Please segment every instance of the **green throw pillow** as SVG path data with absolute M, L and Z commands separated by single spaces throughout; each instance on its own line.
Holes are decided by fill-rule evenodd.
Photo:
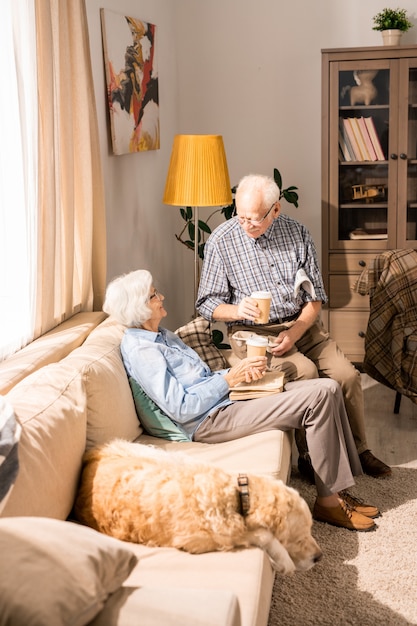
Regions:
M 169 440 L 180 441 L 191 441 L 180 428 L 176 426 L 172 420 L 162 411 L 144 391 L 138 383 L 132 377 L 128 377 L 134 399 L 137 414 L 141 424 L 148 434 L 157 437 Z

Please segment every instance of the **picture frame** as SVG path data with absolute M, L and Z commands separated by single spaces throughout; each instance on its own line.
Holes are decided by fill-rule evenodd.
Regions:
M 141 19 L 121 14 L 105 9 L 100 9 L 107 92 L 113 153 L 117 155 L 160 149 L 159 99 L 159 87 L 156 42 L 156 26 Z

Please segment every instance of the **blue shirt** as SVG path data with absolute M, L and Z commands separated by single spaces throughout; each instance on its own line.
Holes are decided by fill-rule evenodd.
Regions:
M 216 228 L 207 240 L 204 251 L 204 259 L 196 306 L 200 314 L 211 321 L 213 312 L 220 304 L 239 304 L 241 300 L 255 291 L 270 291 L 272 295 L 270 318 L 270 322 L 278 322 L 283 318 L 298 314 L 305 303 L 309 301 L 327 301 L 314 243 L 306 227 L 292 218 L 284 214 L 280 214 L 263 235 L 255 239 L 248 236 L 235 218 L 230 219 Z M 315 298 L 302 288 L 294 295 L 296 272 L 301 269 L 305 271 L 315 290 Z M 251 321 L 243 320 L 239 323 L 253 325 Z
M 229 404 L 229 387 L 223 375 L 227 370 L 212 372 L 193 349 L 189 347 L 173 332 L 159 327 L 158 333 L 138 328 L 130 328 L 125 331 L 121 344 L 121 351 L 124 364 L 128 374 L 136 380 L 146 393 L 163 411 L 174 422 L 179 425 L 191 439 L 196 429 L 209 414 L 219 407 Z

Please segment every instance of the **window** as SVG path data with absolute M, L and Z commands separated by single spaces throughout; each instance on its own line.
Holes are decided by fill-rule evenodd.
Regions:
M 33 2 L 16 2 L 12 0 L 6 0 L 2 6 L 2 18 L 0 22 L 0 40 L 2 44 L 0 59 L 0 73 L 3 85 L 0 109 L 2 147 L 0 154 L 0 359 L 19 348 L 33 337 L 35 314 L 36 250 L 37 232 L 37 143 L 38 125 L 36 71 L 35 22 Z
M 0 156 L 0 361 L 33 339 L 46 332 L 78 312 L 101 309 L 106 277 L 106 262 L 104 194 L 87 24 L 84 0 L 18 0 L 3 0 L 0 24 L 2 98 L 0 102 L 0 134 L 2 141 Z

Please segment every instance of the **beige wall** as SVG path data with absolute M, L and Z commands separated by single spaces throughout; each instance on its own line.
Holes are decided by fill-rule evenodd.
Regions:
M 281 170 L 284 185 L 294 184 L 299 187 L 300 207 L 283 206 L 283 210 L 306 224 L 321 251 L 320 160 L 321 117 L 321 48 L 381 45 L 381 35 L 372 29 L 372 16 L 386 6 L 386 0 L 316 0 L 257 0 L 86 0 L 106 189 L 108 237 L 108 278 L 140 267 L 150 269 L 157 285 L 165 295 L 168 310 L 167 327 L 175 328 L 189 319 L 193 312 L 193 254 L 175 240 L 174 234 L 180 231 L 182 222 L 177 208 L 162 205 L 162 197 L 173 137 L 176 133 L 223 134 L 232 185 L 242 176 L 251 172 L 272 174 L 274 166 Z M 157 24 L 159 67 L 161 150 L 153 152 L 114 157 L 111 151 L 106 101 L 99 11 L 100 6 Z M 417 24 L 416 0 L 403 0 L 400 4 Z M 404 42 L 417 43 L 417 26 L 404 36 Z M 200 216 L 209 215 L 209 210 L 203 209 Z

